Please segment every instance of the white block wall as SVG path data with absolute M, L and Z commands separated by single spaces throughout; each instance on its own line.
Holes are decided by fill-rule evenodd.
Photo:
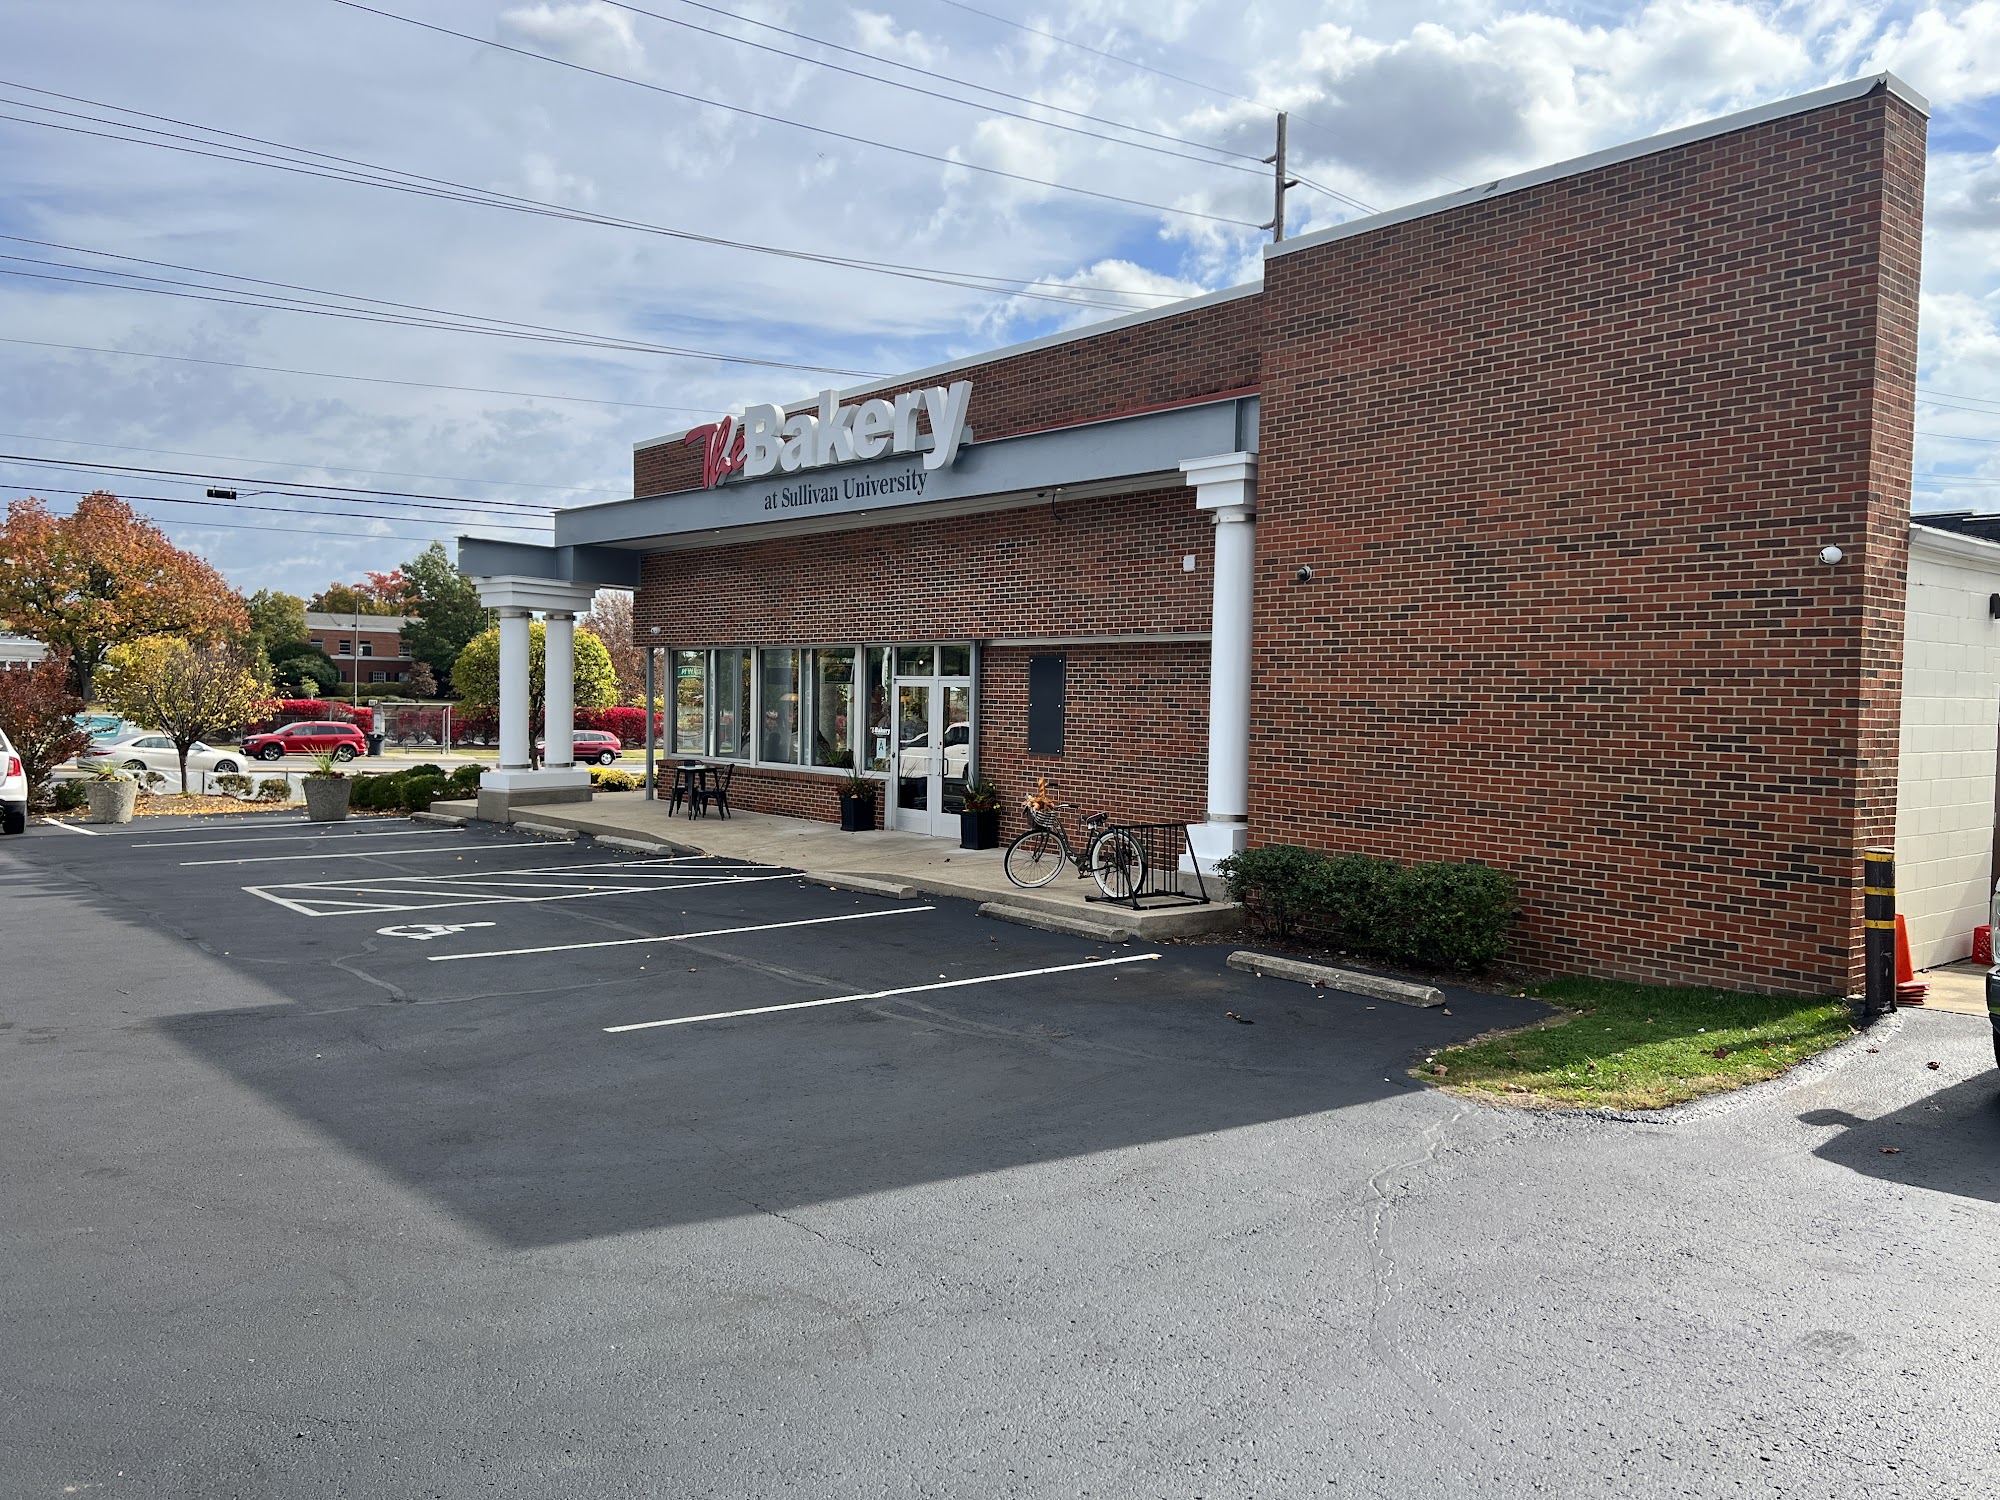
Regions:
M 2000 621 L 1990 617 L 1989 598 L 2000 591 L 2000 544 L 1920 527 L 1912 527 L 1904 662 L 1896 844 L 1898 909 L 1906 918 L 1914 965 L 1919 970 L 1969 957 L 1974 927 L 1987 921 L 1995 824 L 1996 747 L 2000 744 Z

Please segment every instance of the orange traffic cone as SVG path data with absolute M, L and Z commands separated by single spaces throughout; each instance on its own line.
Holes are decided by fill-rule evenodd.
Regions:
M 1924 1004 L 1929 984 L 1915 980 L 1904 915 L 1897 913 L 1895 920 L 1896 948 L 1896 997 L 1898 1005 L 1919 1006 Z

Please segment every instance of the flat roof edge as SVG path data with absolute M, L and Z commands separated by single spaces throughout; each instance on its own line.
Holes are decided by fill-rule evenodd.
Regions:
M 1487 200 L 1587 172 L 1883 91 L 1901 99 L 1928 117 L 1929 100 L 1893 73 L 1884 72 L 1655 135 L 1427 200 L 1348 221 L 1263 248 L 1264 259 L 1272 259 Z
M 1073 342 L 1168 317 L 1258 294 L 1263 290 L 1261 280 L 1078 326 L 985 352 L 886 377 L 837 391 L 842 402 L 894 387 Z M 634 452 L 682 441 L 692 428 L 685 429 L 633 443 Z M 785 404 L 794 405 L 815 399 L 817 392 Z

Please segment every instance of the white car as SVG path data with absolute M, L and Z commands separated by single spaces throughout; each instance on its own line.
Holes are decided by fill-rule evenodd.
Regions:
M 76 764 L 86 771 L 106 762 L 125 770 L 161 772 L 178 783 L 179 760 L 171 740 L 162 735 L 143 732 L 104 744 L 96 745 L 76 756 Z M 197 786 L 196 778 L 201 773 L 241 773 L 246 760 L 240 752 L 214 749 L 198 741 L 189 750 L 187 765 L 191 786 Z
M 0 731 L 0 832 L 9 835 L 22 833 L 26 826 L 27 802 L 27 784 L 21 759 L 4 733 Z

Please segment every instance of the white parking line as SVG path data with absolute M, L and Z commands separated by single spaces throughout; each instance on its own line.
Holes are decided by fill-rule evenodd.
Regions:
M 1010 980 L 1155 960 L 1161 956 L 1157 952 L 1027 970 L 805 1001 L 605 1027 L 607 1033 L 618 1033 L 873 1000 L 908 994 L 987 984 Z
M 881 918 L 936 910 L 934 906 L 925 905 L 885 910 L 658 936 L 454 954 L 429 955 L 430 962 L 448 962 L 675 942 L 695 939 Z
M 303 915 L 314 917 L 383 912 L 412 912 L 494 904 L 528 904 L 685 890 L 799 878 L 798 872 L 766 866 L 750 867 L 771 873 L 748 875 L 725 873 L 713 876 L 704 868 L 636 868 L 666 861 L 605 861 L 585 866 L 560 866 L 514 871 L 472 871 L 433 875 L 398 875 L 245 887 L 241 890 Z M 593 883 L 581 891 L 568 882 L 590 878 Z M 521 891 L 543 891 L 547 894 L 514 894 Z
M 263 835 L 254 837 L 136 842 L 130 846 L 136 849 L 194 847 L 218 845 L 314 841 L 340 842 L 380 838 L 440 837 L 451 831 L 440 828 L 413 828 L 389 832 L 372 832 L 320 833 L 289 835 Z
M 59 828 L 69 832 L 91 836 L 104 836 L 100 831 L 70 824 L 59 821 L 50 817 L 46 822 L 48 826 Z
M 183 861 L 179 862 L 182 868 L 268 862 L 291 862 L 311 860 L 343 860 L 387 857 L 405 852 L 401 850 L 390 850 L 335 854 L 308 853 L 279 856 L 259 856 Z M 511 846 L 486 843 L 435 847 L 420 852 L 427 855 L 444 852 L 503 849 Z

